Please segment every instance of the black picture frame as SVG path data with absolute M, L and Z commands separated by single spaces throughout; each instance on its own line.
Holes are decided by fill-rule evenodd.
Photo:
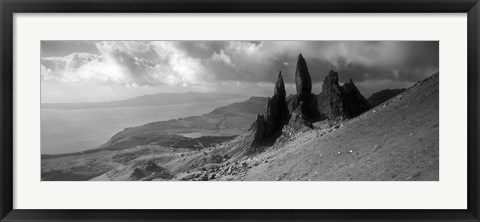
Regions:
M 0 221 L 222 221 L 226 220 L 241 221 L 311 221 L 315 220 L 336 221 L 386 221 L 479 221 L 479 137 L 478 127 L 479 95 L 479 24 L 480 6 L 478 0 L 339 0 L 170 0 L 26 0 L 0 0 L 1 22 L 1 51 L 0 69 L 1 105 L 0 162 Z M 13 13 L 133 13 L 170 13 L 174 12 L 197 13 L 305 13 L 423 13 L 468 13 L 468 145 L 468 209 L 464 210 L 23 210 L 13 209 L 13 115 L 13 28 Z

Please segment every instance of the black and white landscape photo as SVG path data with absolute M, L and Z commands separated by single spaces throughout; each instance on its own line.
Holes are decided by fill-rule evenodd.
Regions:
M 41 41 L 41 181 L 304 181 L 439 181 L 439 41 Z

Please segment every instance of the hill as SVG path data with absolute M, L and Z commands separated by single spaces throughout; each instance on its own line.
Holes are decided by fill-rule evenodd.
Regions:
M 261 155 L 256 159 L 267 160 L 251 168 L 242 179 L 247 180 L 353 180 L 359 181 L 384 180 L 439 180 L 439 89 L 438 72 L 427 79 L 417 83 L 412 87 L 381 105 L 351 120 L 325 128 L 319 128 L 303 133 L 296 139 Z
M 379 91 L 374 93 L 369 97 L 368 96 L 367 100 L 371 107 L 375 107 L 386 101 L 395 96 L 405 91 L 407 89 L 401 88 L 403 89 L 387 89 Z
M 101 149 L 108 149 L 113 150 L 134 147 L 140 145 L 158 145 L 170 147 L 178 146 L 178 143 L 184 143 L 182 148 L 196 148 L 193 146 L 187 146 L 185 142 L 218 137 L 222 137 L 229 139 L 244 132 L 250 125 L 257 113 L 263 112 L 266 98 L 262 97 L 252 97 L 245 101 L 218 108 L 209 113 L 200 116 L 196 116 L 149 123 L 142 126 L 127 128 L 113 136 L 109 141 L 99 147 Z M 195 142 L 192 145 L 201 145 Z

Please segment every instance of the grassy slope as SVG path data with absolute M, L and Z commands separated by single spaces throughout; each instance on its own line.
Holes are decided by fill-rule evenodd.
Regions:
M 439 180 L 439 112 L 438 74 L 415 85 L 405 92 L 353 119 L 344 123 L 342 127 L 323 130 L 314 130 L 306 132 L 297 139 L 288 143 L 282 147 L 262 154 L 261 158 L 268 158 L 272 160 L 252 168 L 246 175 L 245 180 L 358 180 L 362 181 L 375 180 Z

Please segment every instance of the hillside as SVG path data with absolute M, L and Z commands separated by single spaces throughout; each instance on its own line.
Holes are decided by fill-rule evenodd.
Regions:
M 313 128 L 304 127 L 300 129 L 290 138 L 280 137 L 273 146 L 267 147 L 261 152 L 245 154 L 246 141 L 252 136 L 250 130 L 230 141 L 199 151 L 173 150 L 169 152 L 138 154 L 138 152 L 153 149 L 151 146 L 120 151 L 124 153 L 137 153 L 120 166 L 98 177 L 93 180 L 133 180 L 133 172 L 148 172 L 152 175 L 141 180 L 223 180 L 278 181 L 282 180 L 295 181 L 327 181 L 331 180 L 346 181 L 377 181 L 386 180 L 407 181 L 411 180 L 428 181 L 439 179 L 439 143 L 438 106 L 439 102 L 438 91 L 438 74 L 434 74 L 426 80 L 419 82 L 404 92 L 355 118 L 343 121 L 323 121 L 314 123 Z M 144 165 L 161 164 L 162 170 L 150 172 Z
M 205 140 L 214 137 L 222 137 L 227 140 L 234 136 L 241 134 L 247 129 L 253 121 L 257 113 L 263 112 L 266 98 L 262 97 L 252 97 L 245 101 L 218 108 L 209 113 L 199 116 L 195 116 L 164 121 L 155 122 L 136 127 L 127 128 L 113 136 L 109 141 L 99 147 L 101 149 L 108 149 L 113 150 L 134 147 L 140 145 L 158 145 L 170 147 L 178 146 L 179 142 L 184 144 L 181 148 L 195 148 L 192 146 L 185 145 L 185 142 L 204 139 L 203 144 L 207 145 Z
M 249 170 L 243 179 L 248 180 L 356 180 L 364 181 L 379 180 L 439 180 L 439 119 L 439 80 L 438 73 L 416 84 L 404 92 L 373 109 L 353 119 L 324 129 L 320 128 L 305 132 L 296 139 L 283 146 L 262 154 L 257 158 L 268 160 Z
M 375 107 L 382 103 L 399 94 L 405 91 L 407 89 L 401 88 L 403 89 L 387 89 L 379 91 L 374 93 L 369 97 L 368 96 L 367 100 L 371 107 Z

